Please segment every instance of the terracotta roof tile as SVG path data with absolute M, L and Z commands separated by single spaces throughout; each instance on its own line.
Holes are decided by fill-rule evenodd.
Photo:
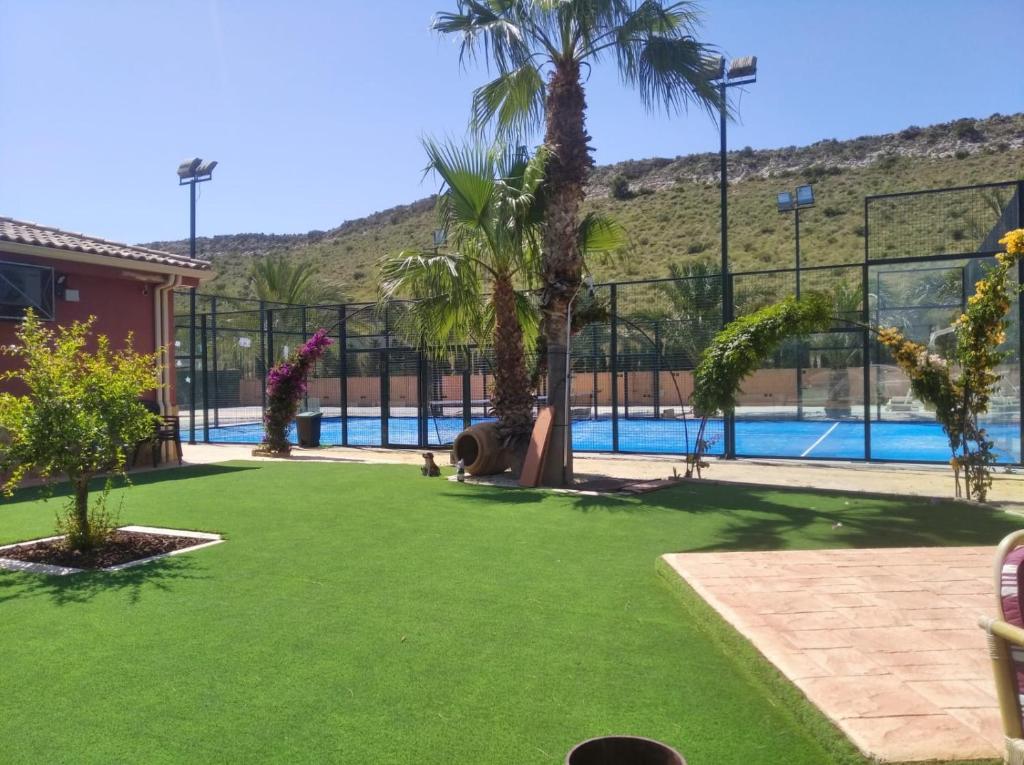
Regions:
M 210 269 L 209 262 L 139 246 L 130 245 L 109 241 L 104 239 L 5 217 L 0 217 L 0 244 L 8 242 L 117 258 L 124 260 L 144 262 L 200 271 Z

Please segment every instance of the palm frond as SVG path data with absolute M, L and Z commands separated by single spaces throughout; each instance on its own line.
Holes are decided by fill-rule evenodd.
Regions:
M 384 258 L 380 262 L 380 285 L 378 291 L 378 305 L 384 305 L 397 298 L 413 298 L 399 320 L 398 331 L 412 344 L 425 350 L 443 351 L 454 346 L 463 346 L 479 342 L 482 330 L 478 308 L 483 300 L 482 281 L 473 261 L 456 254 L 437 254 L 430 252 L 404 251 Z
M 628 235 L 623 226 L 613 219 L 600 213 L 592 212 L 584 217 L 580 224 L 577 236 L 579 247 L 584 254 L 609 254 L 623 249 L 628 244 Z
M 620 57 L 620 71 L 625 81 L 637 89 L 646 108 L 654 110 L 661 106 L 669 114 L 684 111 L 691 104 L 699 105 L 711 115 L 720 107 L 720 94 L 708 78 L 706 60 L 714 54 L 714 50 L 690 37 L 680 38 L 649 34 L 625 47 L 629 53 Z
M 516 69 L 502 73 L 495 79 L 477 89 L 473 94 L 472 105 L 471 128 L 478 134 L 482 134 L 492 122 L 496 129 L 496 136 L 501 139 L 527 135 L 543 126 L 546 88 L 541 72 L 530 62 Z

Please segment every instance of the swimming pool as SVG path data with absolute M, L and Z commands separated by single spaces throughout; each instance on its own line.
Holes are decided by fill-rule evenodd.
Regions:
M 863 421 L 814 419 L 736 419 L 736 456 L 852 460 L 865 459 L 865 425 Z M 875 460 L 901 461 L 948 462 L 950 455 L 946 437 L 937 423 L 910 421 L 876 421 L 871 423 L 871 457 Z M 682 454 L 693 451 L 698 422 L 691 420 L 620 417 L 618 421 L 618 450 L 624 452 L 663 454 Z M 386 445 L 380 417 L 349 416 L 347 420 L 348 444 L 352 446 L 418 446 L 418 419 L 409 415 L 388 418 Z M 610 416 L 573 422 L 573 445 L 577 451 L 613 451 L 613 424 Z M 1021 462 L 1019 423 L 1009 422 L 987 426 L 1000 464 L 1016 464 Z M 210 427 L 209 442 L 259 444 L 264 430 L 259 422 Z M 464 426 L 462 417 L 432 417 L 427 420 L 429 446 L 438 447 L 449 445 Z M 342 422 L 340 417 L 324 417 L 321 426 L 321 444 L 342 445 Z M 723 454 L 723 424 L 721 420 L 711 420 L 706 435 L 712 443 L 709 454 Z M 294 424 L 290 431 L 290 440 L 296 441 Z M 474 417 L 473 424 L 488 420 Z

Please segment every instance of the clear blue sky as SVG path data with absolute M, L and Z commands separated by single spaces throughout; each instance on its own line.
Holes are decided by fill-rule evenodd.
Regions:
M 0 0 L 0 214 L 133 242 L 187 236 L 187 192 L 177 187 L 174 171 L 180 159 L 193 155 L 220 160 L 213 182 L 201 186 L 199 234 L 318 230 L 432 193 L 435 184 L 422 178 L 421 135 L 463 134 L 472 88 L 486 78 L 483 71 L 460 71 L 455 42 L 436 38 L 428 28 L 434 11 L 455 7 L 451 0 L 25 0 Z M 773 147 L 884 132 L 958 118 L 1024 110 L 1019 31 L 1024 27 L 1024 1 L 1009 0 L 705 0 L 704 38 L 730 55 L 758 54 L 760 81 L 742 97 L 740 124 L 731 127 L 730 146 Z M 702 112 L 670 120 L 645 114 L 636 95 L 620 87 L 613 68 L 595 69 L 588 85 L 589 124 L 599 162 L 717 150 L 717 129 Z

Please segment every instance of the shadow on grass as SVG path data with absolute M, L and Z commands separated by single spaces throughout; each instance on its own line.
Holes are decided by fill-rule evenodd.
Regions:
M 460 500 L 495 505 L 533 505 L 548 499 L 585 514 L 606 513 L 655 514 L 660 512 L 683 513 L 691 516 L 694 542 L 677 552 L 726 551 L 765 551 L 786 549 L 954 546 L 994 546 L 1003 536 L 1024 526 L 1024 519 L 994 508 L 959 502 L 848 493 L 838 491 L 687 482 L 644 496 L 555 494 L 543 491 L 474 486 L 474 491 L 451 491 L 444 494 Z M 686 534 L 685 524 L 678 529 Z
M 186 466 L 141 472 L 128 475 L 128 481 L 134 486 L 141 486 L 208 477 L 244 471 L 261 469 L 260 465 L 251 463 L 245 465 L 219 464 Z M 47 496 L 51 498 L 65 497 L 70 495 L 70 483 L 62 482 L 53 485 L 51 493 L 46 495 L 42 486 L 30 486 L 16 490 L 11 498 L 0 498 L 0 504 L 14 503 L 39 500 Z M 106 478 L 100 477 L 93 480 L 90 485 L 90 491 L 101 490 Z M 112 480 L 114 489 L 126 487 L 126 479 L 115 475 Z
M 131 604 L 139 602 L 145 589 L 164 591 L 170 591 L 176 581 L 203 579 L 194 570 L 195 560 L 189 560 L 189 553 L 159 559 L 155 561 L 119 571 L 109 572 L 100 571 L 58 576 L 24 573 L 0 572 L 0 603 L 19 598 L 46 597 L 58 606 L 87 602 L 99 595 L 124 594 Z

